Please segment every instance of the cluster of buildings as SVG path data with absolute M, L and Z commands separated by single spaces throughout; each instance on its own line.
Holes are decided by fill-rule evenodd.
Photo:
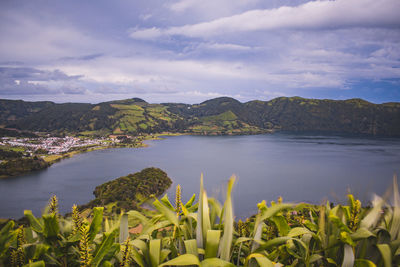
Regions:
M 106 145 L 107 141 L 104 139 L 87 139 L 65 136 L 67 137 L 54 137 L 32 138 L 13 138 L 5 137 L 0 139 L 0 145 L 16 146 L 21 147 L 25 147 L 27 152 L 34 152 L 40 149 L 45 151 L 49 154 L 58 154 L 70 151 L 72 148 L 76 148 L 89 146 L 102 145 Z

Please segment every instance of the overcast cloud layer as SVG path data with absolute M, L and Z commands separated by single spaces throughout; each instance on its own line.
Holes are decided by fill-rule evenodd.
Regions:
M 232 96 L 243 102 L 255 99 L 266 100 L 280 96 L 300 96 L 314 98 L 344 99 L 357 97 L 378 103 L 400 100 L 400 0 L 339 0 L 333 1 L 263 0 L 191 0 L 169 1 L 161 0 L 82 1 L 2 0 L 0 6 L 0 98 L 35 100 L 90 102 L 139 97 L 151 102 L 175 102 L 196 103 L 219 96 Z

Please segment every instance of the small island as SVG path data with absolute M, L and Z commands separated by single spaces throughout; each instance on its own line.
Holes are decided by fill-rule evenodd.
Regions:
M 96 198 L 87 204 L 80 207 L 81 209 L 92 208 L 98 206 L 102 206 L 106 208 L 106 210 L 112 213 L 121 211 L 121 210 L 136 210 L 140 209 L 140 205 L 142 204 L 152 196 L 159 196 L 165 192 L 171 185 L 172 181 L 165 172 L 158 168 L 150 167 L 142 170 L 142 171 L 126 175 L 105 183 L 96 187 L 93 193 Z

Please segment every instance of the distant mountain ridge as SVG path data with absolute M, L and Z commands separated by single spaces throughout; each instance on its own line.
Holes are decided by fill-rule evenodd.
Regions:
M 35 102 L 30 102 L 19 100 L 0 100 L 0 124 L 4 127 L 31 131 L 77 133 L 88 135 L 156 133 L 164 131 L 211 135 L 240 134 L 251 134 L 282 130 L 283 131 L 353 134 L 400 137 L 400 103 L 394 103 L 374 104 L 361 99 L 337 100 L 331 100 L 307 99 L 299 97 L 281 97 L 266 101 L 256 100 L 242 103 L 235 99 L 227 97 L 220 97 L 197 104 L 169 103 L 151 104 L 139 98 L 105 102 L 97 104 L 75 103 L 57 104 L 49 101 Z

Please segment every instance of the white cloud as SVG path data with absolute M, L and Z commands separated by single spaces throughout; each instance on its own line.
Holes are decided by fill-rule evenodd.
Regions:
M 63 20 L 51 21 L 40 13 L 3 12 L 0 18 L 0 66 L 34 68 L 56 76 L 58 69 L 67 76 L 80 75 L 77 79 L 55 80 L 47 75 L 43 79 L 33 78 L 9 77 L 1 96 L 18 93 L 25 96 L 31 90 L 33 95 L 45 94 L 49 96 L 58 94 L 67 101 L 99 101 L 139 96 L 152 102 L 174 101 L 193 102 L 224 95 L 233 96 L 243 101 L 285 95 L 302 95 L 298 92 L 347 89 L 359 80 L 380 81 L 387 79 L 400 79 L 400 24 L 397 16 L 400 0 L 344 0 L 328 1 L 282 0 L 271 1 L 213 0 L 196 1 L 188 0 L 168 1 L 163 5 L 156 1 L 131 4 L 140 11 L 128 18 L 109 17 L 109 29 L 78 27 L 70 21 L 71 17 L 65 16 Z M 105 14 L 95 12 L 81 21 L 89 19 L 94 21 Z M 82 93 L 82 99 L 70 95 Z M 132 23 L 137 26 L 128 30 Z
M 3 61 L 18 61 L 34 63 L 42 62 L 48 60 L 53 61 L 60 58 L 76 57 L 86 55 L 102 54 L 104 52 L 117 51 L 123 46 L 110 39 L 100 39 L 95 37 L 91 34 L 80 30 L 69 25 L 45 23 L 39 19 L 34 18 L 12 13 L 8 14 L 1 14 L 3 20 L 7 22 L 6 26 L 0 28 L 0 35 L 4 37 L 0 41 L 0 59 Z
M 157 28 L 153 27 L 154 28 L 142 29 L 130 29 L 130 37 L 134 38 L 135 39 L 139 39 L 147 40 L 156 39 L 162 36 L 163 34 L 161 30 Z
M 196 20 L 201 19 L 206 20 L 216 18 L 223 16 L 229 16 L 254 8 L 261 0 L 245 0 L 247 1 L 239 0 L 204 0 L 200 1 L 196 0 L 177 0 L 179 1 L 164 5 L 175 14 L 181 16 L 189 16 Z
M 240 45 L 236 44 L 226 43 L 205 43 L 200 45 L 201 48 L 211 49 L 220 50 L 225 50 L 244 51 L 248 51 L 252 49 L 251 47 L 247 46 Z
M 164 35 L 182 35 L 190 37 L 202 37 L 206 38 L 223 34 L 251 31 L 286 29 L 307 30 L 314 30 L 356 27 L 400 27 L 400 18 L 399 14 L 400 6 L 400 1 L 396 0 L 337 0 L 335 1 L 313 1 L 294 7 L 284 6 L 274 9 L 262 9 L 252 10 L 236 15 L 221 18 L 206 22 L 196 24 L 173 27 L 163 29 L 155 28 L 138 30 L 130 35 L 134 38 L 146 39 L 147 35 L 150 39 Z M 180 2 L 180 6 L 190 1 Z
M 146 21 L 150 19 L 150 17 L 151 19 L 153 15 L 151 14 L 141 14 L 139 17 L 141 20 Z
M 170 10 L 177 12 L 182 12 L 191 7 L 197 4 L 198 1 L 196 0 L 180 0 L 180 1 L 173 3 L 168 6 Z

